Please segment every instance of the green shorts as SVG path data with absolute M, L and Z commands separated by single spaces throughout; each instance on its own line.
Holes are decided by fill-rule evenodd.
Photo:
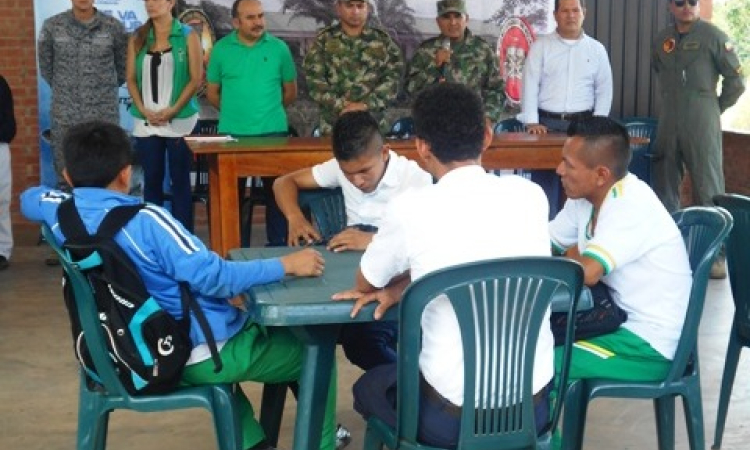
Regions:
M 644 340 L 624 327 L 620 327 L 617 331 L 594 338 L 575 342 L 571 356 L 571 363 L 569 377 L 570 381 L 588 378 L 604 378 L 627 381 L 659 381 L 665 378 L 671 366 L 671 361 L 666 358 L 654 349 Z M 555 347 L 555 367 L 559 371 L 563 354 L 563 347 Z

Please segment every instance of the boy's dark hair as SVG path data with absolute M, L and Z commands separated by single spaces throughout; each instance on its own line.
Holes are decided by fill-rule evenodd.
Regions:
M 598 116 L 574 121 L 569 125 L 567 132 L 568 136 L 582 137 L 585 142 L 585 155 L 586 163 L 591 167 L 602 165 L 608 167 L 618 180 L 627 175 L 631 154 L 627 129 L 620 123 L 607 117 Z
M 66 134 L 63 141 L 63 152 L 65 167 L 73 187 L 106 187 L 115 179 L 122 169 L 133 163 L 133 153 L 130 139 L 124 130 L 117 125 L 101 121 L 92 121 L 74 125 Z
M 414 102 L 412 109 L 416 137 L 425 141 L 430 147 L 432 152 L 441 163 L 470 160 L 478 158 L 482 152 L 485 133 L 485 110 L 481 98 L 472 90 L 462 84 L 445 82 L 430 86 L 420 92 Z
M 336 121 L 333 127 L 332 134 L 332 146 L 334 157 L 339 161 L 350 161 L 359 157 L 367 153 L 371 148 L 375 147 L 372 143 L 377 142 L 377 149 L 380 150 L 383 144 L 383 138 L 380 133 L 378 123 L 372 115 L 366 111 L 356 111 L 343 114 Z

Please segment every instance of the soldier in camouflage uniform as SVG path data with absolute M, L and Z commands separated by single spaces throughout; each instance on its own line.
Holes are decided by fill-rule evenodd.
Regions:
M 52 95 L 51 110 L 51 145 L 54 157 L 54 165 L 60 187 L 67 188 L 62 176 L 63 162 L 61 143 L 69 128 L 81 122 L 97 119 L 119 124 L 118 87 L 125 82 L 127 41 L 127 35 L 123 25 L 116 19 L 105 14 L 93 7 L 93 0 L 71 0 L 72 8 L 45 20 L 40 34 L 38 45 L 39 66 L 42 77 L 49 83 Z
M 427 40 L 422 43 L 413 56 L 408 69 L 406 88 L 411 96 L 416 96 L 422 89 L 437 82 L 448 81 L 461 83 L 466 85 L 482 97 L 488 116 L 495 122 L 501 119 L 505 97 L 502 79 L 498 70 L 497 58 L 492 47 L 482 39 L 473 35 L 467 27 L 468 17 L 464 0 L 442 0 L 437 2 L 437 22 L 441 35 Z
M 323 135 L 331 134 L 333 124 L 339 115 L 347 111 L 367 110 L 378 120 L 382 131 L 387 132 L 389 128 L 384 114 L 389 102 L 395 99 L 403 67 L 403 61 L 400 49 L 383 30 L 367 26 L 369 7 L 367 2 L 360 0 L 336 0 L 336 10 L 340 21 L 321 30 L 305 58 L 303 65 L 310 95 L 320 108 L 320 130 Z

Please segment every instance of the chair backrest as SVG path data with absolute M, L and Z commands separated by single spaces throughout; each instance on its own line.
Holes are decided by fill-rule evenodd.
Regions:
M 632 158 L 628 170 L 642 180 L 649 184 L 651 180 L 651 160 L 653 145 L 656 135 L 657 123 L 656 119 L 640 117 L 629 118 L 624 120 L 625 126 L 630 137 L 648 138 L 649 142 L 645 144 L 631 144 Z
M 498 134 L 506 132 L 521 132 L 525 130 L 523 123 L 517 119 L 513 118 L 509 118 L 500 121 L 495 125 L 494 129 L 494 133 Z
M 734 324 L 739 334 L 744 337 L 750 338 L 750 197 L 737 194 L 722 194 L 714 197 L 714 203 L 718 206 L 725 208 L 733 216 L 734 224 L 726 244 L 726 254 L 729 276 L 729 280 L 735 306 Z
M 298 203 L 303 212 L 309 215 L 324 241 L 327 241 L 346 227 L 347 223 L 345 203 L 341 187 L 330 189 L 325 188 L 308 190 L 300 190 L 298 196 Z
M 696 349 L 698 330 L 705 302 L 705 296 L 711 267 L 715 256 L 722 244 L 729 234 L 733 223 L 731 215 L 724 208 L 701 207 L 690 207 L 671 214 L 682 234 L 687 249 L 693 280 L 685 320 L 670 371 L 665 380 L 667 383 L 676 381 L 683 377 L 689 365 L 697 359 Z
M 67 277 L 65 282 L 71 283 L 81 328 L 86 338 L 86 345 L 94 366 L 93 370 L 97 374 L 98 382 L 108 394 L 118 396 L 124 399 L 129 399 L 130 395 L 122 384 L 118 377 L 115 366 L 109 354 L 105 339 L 104 331 L 99 319 L 93 292 L 88 281 L 77 265 L 71 261 L 67 254 L 57 243 L 55 236 L 45 223 L 42 227 L 42 234 L 45 240 L 57 255 Z
M 573 314 L 583 281 L 582 267 L 571 259 L 547 257 L 523 257 L 498 259 L 458 265 L 434 272 L 414 281 L 406 290 L 400 303 L 398 365 L 397 437 L 408 442 L 417 442 L 419 399 L 419 357 L 422 339 L 421 316 L 426 305 L 441 294 L 447 296 L 457 316 L 461 334 L 464 357 L 464 404 L 458 447 L 476 450 L 536 448 L 537 437 L 534 416 L 532 379 L 536 348 L 541 327 L 550 325 L 544 321 L 555 291 L 566 290 L 573 301 L 570 308 Z M 563 369 L 562 386 L 567 382 L 567 364 Z M 556 407 L 552 422 L 554 427 L 560 410 Z M 476 409 L 472 405 L 483 405 Z
M 388 134 L 387 132 L 386 138 L 391 139 L 408 139 L 413 136 L 414 132 L 414 123 L 412 117 L 401 117 L 394 122 L 390 130 Z
M 209 186 L 208 175 L 208 164 L 206 155 L 201 154 L 199 155 L 195 155 L 193 167 L 193 171 L 195 172 L 195 185 L 193 191 L 195 195 L 203 196 L 203 200 L 207 200 Z M 218 120 L 214 119 L 199 119 L 197 127 L 197 134 L 202 135 L 214 135 L 218 134 Z
M 197 134 L 204 135 L 213 135 L 218 134 L 218 119 L 199 119 L 197 126 Z

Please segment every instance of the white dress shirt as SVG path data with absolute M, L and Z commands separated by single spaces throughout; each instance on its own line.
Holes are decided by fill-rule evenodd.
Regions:
M 382 178 L 373 192 L 364 193 L 348 180 L 335 159 L 317 165 L 312 168 L 312 174 L 315 181 L 320 187 L 327 188 L 341 187 L 346 209 L 347 225 L 363 224 L 379 227 L 386 205 L 396 196 L 412 188 L 420 187 L 432 184 L 432 179 L 431 175 L 419 167 L 417 163 L 389 150 L 389 158 L 388 165 Z
M 548 35 L 542 36 L 532 45 L 523 69 L 523 93 L 521 101 L 522 113 L 518 119 L 527 124 L 539 124 L 538 109 L 557 113 L 574 113 L 592 110 L 595 116 L 607 116 L 610 111 L 613 95 L 612 71 L 607 53 L 602 44 L 584 33 L 576 40 L 564 40 L 558 33 L 554 32 Z
M 453 169 L 435 184 L 405 193 L 390 203 L 378 232 L 362 257 L 360 268 L 366 280 L 375 287 L 384 287 L 392 277 L 409 270 L 413 280 L 442 268 L 463 263 L 512 256 L 549 256 L 551 252 L 547 227 L 548 201 L 542 189 L 533 182 L 514 175 L 499 177 L 487 173 L 478 165 Z M 423 343 L 419 361 L 420 369 L 426 381 L 442 395 L 456 405 L 463 405 L 463 354 L 457 318 L 447 298 L 437 298 L 426 307 L 422 317 Z M 550 327 L 546 326 L 540 331 L 533 377 L 533 388 L 536 393 L 549 383 L 553 376 L 553 338 Z

